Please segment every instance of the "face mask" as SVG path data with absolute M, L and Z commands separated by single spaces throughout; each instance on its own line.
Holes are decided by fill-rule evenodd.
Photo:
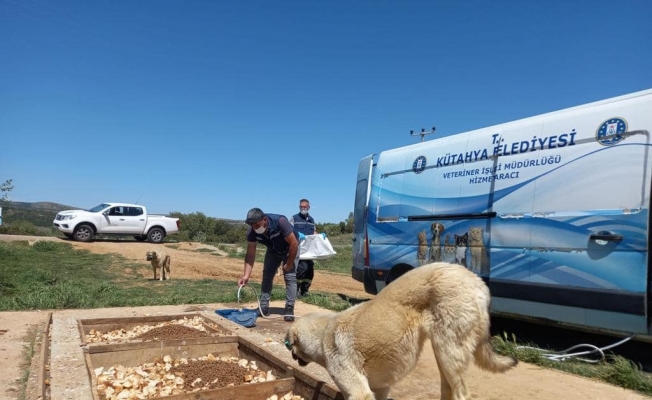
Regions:
M 266 228 L 263 226 L 260 227 L 256 229 L 253 230 L 258 234 L 262 234 L 265 232 Z
M 306 209 L 301 209 L 300 212 L 301 215 L 306 215 L 308 214 L 308 210 Z

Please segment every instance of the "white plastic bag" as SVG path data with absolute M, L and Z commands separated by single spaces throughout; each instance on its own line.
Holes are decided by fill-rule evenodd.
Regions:
M 320 235 L 306 235 L 305 239 L 300 242 L 300 260 L 308 260 L 323 259 L 331 257 L 336 254 L 328 239 L 319 234 Z

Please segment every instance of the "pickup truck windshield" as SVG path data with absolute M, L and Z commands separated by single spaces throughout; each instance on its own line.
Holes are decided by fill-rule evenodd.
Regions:
M 98 205 L 87 210 L 89 212 L 98 212 L 103 210 L 108 207 L 109 207 L 109 204 L 107 204 L 103 203 L 103 204 Z

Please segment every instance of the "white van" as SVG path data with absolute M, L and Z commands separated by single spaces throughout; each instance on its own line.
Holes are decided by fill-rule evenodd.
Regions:
M 363 283 L 366 291 L 374 294 L 402 274 L 428 262 L 447 261 L 459 264 L 483 277 L 492 292 L 492 312 L 515 316 L 540 318 L 573 325 L 627 333 L 651 334 L 651 271 L 648 257 L 652 163 L 650 132 L 652 128 L 652 89 L 572 108 L 381 152 L 362 159 L 359 165 L 354 213 L 354 247 L 352 276 Z

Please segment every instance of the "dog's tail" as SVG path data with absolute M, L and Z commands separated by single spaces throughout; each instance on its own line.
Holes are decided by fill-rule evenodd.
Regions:
M 503 356 L 496 353 L 494 351 L 490 341 L 490 337 L 488 335 L 482 339 L 475 351 L 474 356 L 476 364 L 481 368 L 491 372 L 504 372 L 517 365 L 518 361 L 514 357 L 508 356 Z

